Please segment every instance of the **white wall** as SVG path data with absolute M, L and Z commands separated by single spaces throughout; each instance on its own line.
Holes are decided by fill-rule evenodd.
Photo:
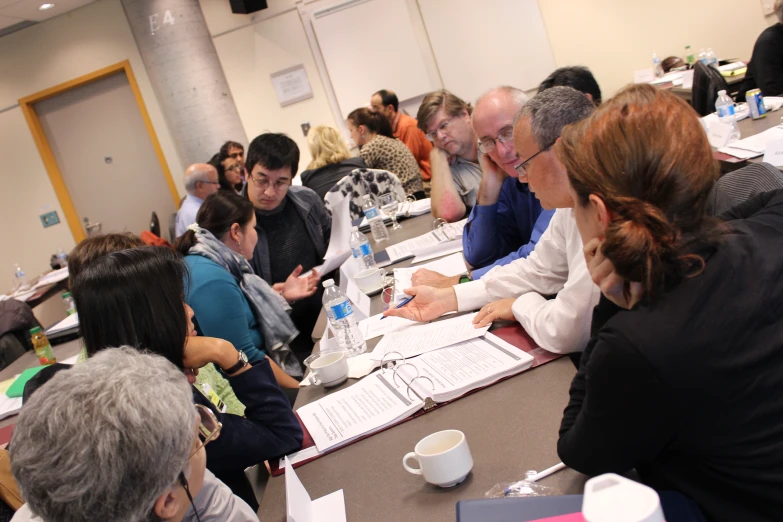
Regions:
M 0 220 L 3 224 L 0 240 L 0 294 L 9 289 L 13 274 L 13 264 L 18 261 L 31 276 L 47 269 L 50 256 L 59 247 L 70 250 L 75 244 L 20 108 L 13 107 L 20 98 L 118 62 L 129 59 L 169 166 L 180 193 L 184 194 L 181 178 L 184 172 L 146 73 L 119 0 L 102 0 L 0 39 L 0 153 L 3 160 L 0 175 Z M 43 208 L 57 210 L 61 223 L 44 230 L 38 217 Z

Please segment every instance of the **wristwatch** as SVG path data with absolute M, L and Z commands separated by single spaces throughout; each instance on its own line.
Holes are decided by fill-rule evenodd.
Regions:
M 243 368 L 248 364 L 248 359 L 245 353 L 241 350 L 237 352 L 239 357 L 236 364 L 227 369 L 223 370 L 226 375 L 230 376 L 234 374 Z
M 459 284 L 461 284 L 473 281 L 472 276 L 471 278 L 470 272 L 466 272 L 460 276 L 459 280 Z

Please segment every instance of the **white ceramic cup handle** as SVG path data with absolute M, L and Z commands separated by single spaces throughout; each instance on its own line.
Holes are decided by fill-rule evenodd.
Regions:
M 379 268 L 379 270 L 381 277 L 382 281 L 386 276 L 387 274 L 385 268 Z
M 313 371 L 311 370 L 309 377 L 310 383 L 313 385 L 319 385 L 322 383 L 321 382 Z
M 408 464 L 408 460 L 411 459 L 415 460 L 420 466 L 420 463 L 415 453 L 411 452 L 406 454 L 403 458 L 403 468 L 410 473 L 418 475 L 423 474 L 420 468 L 411 468 Z

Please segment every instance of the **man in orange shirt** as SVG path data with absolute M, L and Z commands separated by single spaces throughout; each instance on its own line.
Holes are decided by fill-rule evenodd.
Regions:
M 422 178 L 425 182 L 425 190 L 428 194 L 431 177 L 430 156 L 432 144 L 417 126 L 417 120 L 410 116 L 399 111 L 399 102 L 395 93 L 388 90 L 380 90 L 371 96 L 371 110 L 385 115 L 391 124 L 394 136 L 404 143 L 412 153 L 416 159 L 420 169 Z

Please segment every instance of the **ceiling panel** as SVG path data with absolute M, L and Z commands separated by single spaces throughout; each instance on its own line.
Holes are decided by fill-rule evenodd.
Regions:
M 8 0 L 0 0 L 0 17 L 9 17 L 16 18 L 17 22 L 23 20 L 37 21 L 38 22 L 66 13 L 82 6 L 93 2 L 93 0 L 17 0 L 7 6 Z M 56 7 L 43 11 L 39 10 L 40 5 L 46 1 L 54 3 Z
M 10 17 L 4 16 L 0 14 L 0 29 L 2 29 L 16 24 L 23 21 L 22 19 L 14 17 Z

